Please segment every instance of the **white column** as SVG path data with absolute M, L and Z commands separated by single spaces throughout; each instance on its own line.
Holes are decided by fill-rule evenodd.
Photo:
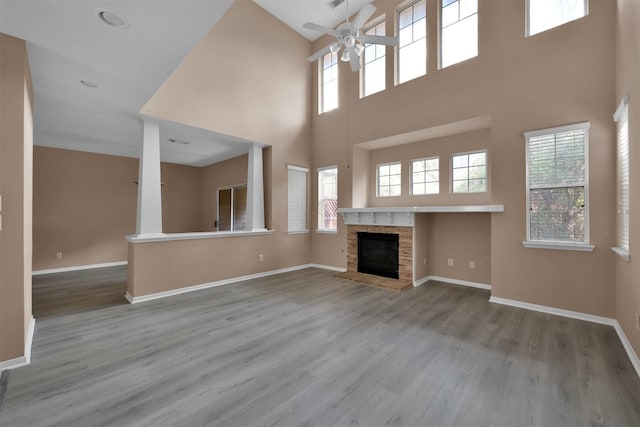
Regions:
M 143 122 L 143 141 L 142 150 L 139 162 L 138 193 L 137 218 L 136 231 L 138 235 L 157 235 L 162 234 L 161 178 L 160 163 L 160 140 L 159 123 L 145 119 Z
M 264 209 L 264 195 L 263 172 L 263 165 L 262 146 L 257 144 L 253 144 L 248 154 L 247 200 L 247 217 L 245 230 L 252 231 L 265 230 Z

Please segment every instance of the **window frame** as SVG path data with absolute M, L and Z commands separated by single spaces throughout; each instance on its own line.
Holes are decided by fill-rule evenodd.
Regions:
M 615 253 L 619 255 L 628 263 L 630 258 L 630 184 L 629 127 L 628 94 L 622 99 L 613 116 L 616 126 L 617 171 L 616 184 L 617 205 L 616 214 L 616 246 L 611 248 Z M 625 131 L 624 140 L 621 140 L 621 131 L 624 127 Z M 621 156 L 626 154 L 626 159 L 623 160 Z
M 488 193 L 489 185 L 489 162 L 488 149 L 482 149 L 480 150 L 476 150 L 464 152 L 454 153 L 450 155 L 449 163 L 450 171 L 449 186 L 450 184 L 450 194 L 454 195 L 469 194 L 477 194 Z M 485 178 L 485 187 L 483 191 L 474 191 L 458 192 L 454 191 L 454 173 L 453 158 L 456 156 L 461 156 L 466 155 L 477 154 L 480 153 L 485 153 Z M 467 165 L 467 169 L 470 167 Z M 469 181 L 469 178 L 466 179 Z
M 423 39 L 424 43 L 425 56 L 424 73 L 403 81 L 400 80 L 401 73 L 400 72 L 401 66 L 400 53 L 403 46 L 398 45 L 394 48 L 395 54 L 395 85 L 397 86 L 427 75 L 428 69 L 428 31 L 427 0 L 412 0 L 410 1 L 404 2 L 397 6 L 395 12 L 395 26 L 396 36 L 400 39 L 400 14 L 405 10 L 416 5 L 421 2 L 425 2 L 425 15 L 424 19 L 425 31 L 425 35 Z M 417 41 L 412 41 L 408 46 Z M 416 24 L 413 20 L 411 25 Z
M 318 90 L 318 114 L 322 114 L 339 109 L 339 60 L 337 54 L 330 52 L 318 58 L 318 83 L 319 81 Z M 324 79 L 324 64 L 325 58 L 329 55 L 331 55 L 333 61 L 329 68 L 335 67 L 336 75 L 335 81 L 336 83 L 336 103 L 335 107 L 329 109 L 325 109 L 325 87 L 326 85 Z
M 532 131 L 524 132 L 525 144 L 526 204 L 525 208 L 526 214 L 526 240 L 522 243 L 524 247 L 529 248 L 551 249 L 581 251 L 592 252 L 596 247 L 590 244 L 589 221 L 590 202 L 589 195 L 589 136 L 590 122 L 581 122 L 573 124 L 560 126 Z M 584 215 L 583 219 L 584 227 L 584 237 L 583 242 L 573 242 L 553 240 L 531 240 L 531 187 L 529 181 L 529 139 L 533 137 L 543 136 L 573 131 L 577 130 L 585 130 L 584 143 Z M 549 188 L 560 188 L 560 186 L 556 187 L 549 186 Z
M 308 224 L 308 190 L 309 182 L 308 178 L 309 172 L 308 168 L 296 166 L 288 164 L 287 166 L 288 172 L 287 174 L 288 184 L 287 188 L 288 192 L 288 207 L 287 211 L 288 215 L 287 228 L 287 234 L 302 234 L 309 233 Z M 291 172 L 300 172 L 305 174 L 304 193 L 304 221 L 305 223 L 303 228 L 292 228 L 290 219 L 292 206 L 291 193 L 291 180 L 290 176 Z
M 449 7 L 451 3 L 456 2 L 458 3 L 458 20 L 454 23 L 450 24 L 445 27 L 443 25 L 444 0 L 439 0 L 438 21 L 438 63 L 439 69 L 443 69 L 461 63 L 479 56 L 479 9 L 480 1 L 476 0 L 476 12 L 463 18 L 460 18 L 460 0 L 454 0 L 446 6 Z M 474 55 L 446 65 L 443 64 L 443 55 L 444 51 L 443 40 L 444 40 L 443 33 L 444 29 L 458 24 L 464 20 L 471 18 L 474 14 L 476 17 L 476 51 Z
M 585 17 L 589 15 L 589 0 L 583 0 L 584 4 L 584 15 L 567 21 L 562 22 L 558 24 L 532 34 L 531 31 L 531 23 L 530 10 L 531 0 L 525 0 L 525 37 L 531 37 L 548 31 L 566 24 L 580 19 Z
M 431 196 L 440 194 L 440 156 L 436 155 L 437 156 L 433 156 L 416 159 L 412 159 L 410 163 L 410 190 L 408 194 L 418 196 Z M 426 193 L 428 192 L 420 193 L 414 193 L 414 162 L 425 161 L 430 160 L 434 160 L 434 159 L 438 161 L 438 181 L 430 181 L 429 183 L 437 182 L 438 191 L 434 193 Z M 423 182 L 426 187 L 427 182 Z M 427 172 L 426 170 L 422 172 Z M 434 171 L 433 170 L 428 171 Z
M 398 197 L 402 196 L 402 161 L 396 161 L 394 162 L 389 162 L 378 164 L 376 166 L 376 197 L 380 197 L 384 198 L 391 197 Z M 400 173 L 397 175 L 400 176 L 400 183 L 399 185 L 400 189 L 400 193 L 396 195 L 380 195 L 380 166 L 390 166 L 393 165 L 400 165 Z M 393 175 L 388 175 L 391 176 Z
M 377 94 L 386 90 L 386 50 L 387 50 L 385 45 L 373 45 L 375 46 L 379 46 L 384 50 L 384 55 L 380 57 L 376 57 L 371 63 L 378 60 L 383 59 L 383 68 L 384 72 L 383 79 L 383 87 L 378 91 L 367 93 L 366 88 L 366 73 L 367 75 L 366 49 L 370 43 L 364 43 L 365 49 L 362 54 L 360 60 L 361 60 L 360 79 L 360 98 L 362 98 Z M 386 34 L 386 18 L 384 14 L 374 20 L 367 26 L 361 30 L 361 34 L 365 34 L 372 29 L 376 28 L 379 24 L 385 24 L 385 36 Z
M 322 208 L 324 204 L 323 203 L 325 199 L 322 197 L 321 186 L 321 173 L 331 170 L 335 170 L 336 181 L 335 190 L 336 209 L 337 209 L 338 193 L 338 165 L 333 165 L 331 166 L 322 167 L 317 169 L 317 177 L 318 183 L 317 187 L 318 195 L 318 218 L 317 216 L 318 221 L 316 231 L 318 233 L 337 234 L 338 226 L 338 215 L 336 210 L 336 228 L 325 228 L 320 225 L 324 223 L 324 215 L 320 213 L 325 211 Z

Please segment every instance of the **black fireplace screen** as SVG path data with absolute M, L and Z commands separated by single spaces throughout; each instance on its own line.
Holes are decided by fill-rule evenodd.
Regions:
M 399 279 L 399 234 L 374 233 L 358 232 L 358 272 Z

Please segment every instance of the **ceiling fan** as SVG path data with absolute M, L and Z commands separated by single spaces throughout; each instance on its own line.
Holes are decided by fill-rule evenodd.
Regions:
M 364 49 L 364 43 L 379 44 L 393 46 L 398 45 L 398 38 L 394 37 L 360 34 L 361 28 L 373 14 L 377 8 L 371 4 L 366 4 L 360 10 L 351 23 L 349 20 L 348 4 L 346 21 L 334 29 L 312 23 L 306 23 L 302 26 L 307 29 L 317 31 L 323 34 L 329 34 L 336 37 L 338 40 L 322 49 L 307 58 L 310 63 L 314 61 L 330 52 L 336 54 L 344 47 L 340 60 L 349 62 L 353 71 L 358 71 L 360 68 L 360 62 L 359 57 L 362 53 Z

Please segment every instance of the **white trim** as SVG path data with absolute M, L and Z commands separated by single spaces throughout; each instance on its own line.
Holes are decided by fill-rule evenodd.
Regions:
M 0 362 L 0 372 L 6 369 L 12 369 L 16 368 L 30 364 L 31 358 L 31 352 L 33 340 L 35 329 L 35 320 L 32 316 L 30 321 L 25 344 L 25 348 L 24 355 L 16 358 Z
M 167 297 L 200 290 L 231 284 L 243 281 L 251 280 L 289 272 L 297 271 L 308 268 L 318 268 L 342 272 L 346 271 L 346 269 L 318 264 L 310 264 L 312 263 L 290 267 L 242 276 L 196 285 L 189 286 L 162 292 L 154 293 L 136 297 L 126 292 L 125 297 L 129 303 L 134 304 Z
M 308 173 L 309 172 L 309 168 L 302 167 L 293 165 L 287 164 L 287 169 L 301 172 Z
M 552 134 L 577 130 L 590 130 L 590 123 L 588 120 L 587 122 L 583 122 L 567 125 L 558 126 L 550 128 L 543 129 L 524 132 L 524 136 L 527 140 L 532 137 L 542 136 Z
M 615 122 L 619 121 L 624 111 L 624 110 L 628 105 L 628 100 L 629 96 L 625 95 L 620 102 L 616 110 L 613 115 L 613 118 Z
M 337 234 L 337 229 L 315 229 L 316 233 L 323 234 Z
M 260 235 L 269 235 L 273 233 L 273 230 L 263 229 L 265 230 L 256 230 L 246 231 L 242 230 L 234 231 L 195 232 L 189 233 L 175 233 L 156 235 L 131 235 L 125 236 L 126 240 L 131 243 L 136 243 L 159 242 L 166 241 L 189 240 L 202 239 L 245 236 Z
M 323 167 L 319 167 L 317 168 L 317 172 L 321 172 L 326 170 L 335 169 L 337 170 L 338 169 L 338 165 L 336 164 L 334 165 L 332 165 Z
M 453 213 L 460 212 L 504 212 L 504 205 L 500 204 L 495 204 L 493 205 L 442 205 L 420 206 L 396 207 L 379 207 L 357 208 L 338 208 L 338 213 L 385 213 L 389 212 L 406 213 L 431 213 L 435 212 L 440 213 L 445 213 L 449 212 Z
M 94 264 L 86 265 L 74 266 L 52 269 L 41 270 L 33 271 L 32 274 L 33 276 L 46 274 L 66 272 L 72 271 L 85 270 L 100 268 L 119 266 L 127 265 L 129 263 L 126 261 L 117 261 L 119 262 L 114 262 Z
M 605 325 L 612 326 L 616 332 L 638 376 L 640 377 L 640 360 L 634 350 L 624 331 L 619 323 L 616 319 L 579 312 L 562 309 L 503 298 L 491 296 L 489 302 L 540 312 L 548 314 L 571 318 Z
M 309 232 L 309 230 L 307 229 L 303 230 L 287 230 L 286 234 L 294 235 L 297 234 L 308 234 Z
M 452 284 L 470 287 L 482 289 L 487 290 L 491 290 L 491 285 L 475 282 L 457 279 L 448 278 L 437 276 L 430 275 L 426 277 L 427 281 L 437 281 Z M 425 282 L 419 283 L 421 284 Z
M 581 243 L 556 242 L 550 241 L 523 241 L 522 245 L 527 248 L 543 249 L 564 250 L 573 251 L 592 252 L 596 246 L 587 244 Z
M 327 265 L 322 264 L 310 263 L 311 264 L 306 264 L 306 267 L 311 268 L 316 268 L 321 269 L 338 272 L 346 272 L 347 270 L 346 268 Z
M 630 255 L 629 251 L 623 248 L 617 247 L 611 247 L 611 250 L 621 257 L 627 262 L 631 261 L 630 260 Z
M 430 276 L 428 275 L 416 280 L 414 280 L 413 285 L 413 287 L 417 287 L 422 285 L 430 280 Z

